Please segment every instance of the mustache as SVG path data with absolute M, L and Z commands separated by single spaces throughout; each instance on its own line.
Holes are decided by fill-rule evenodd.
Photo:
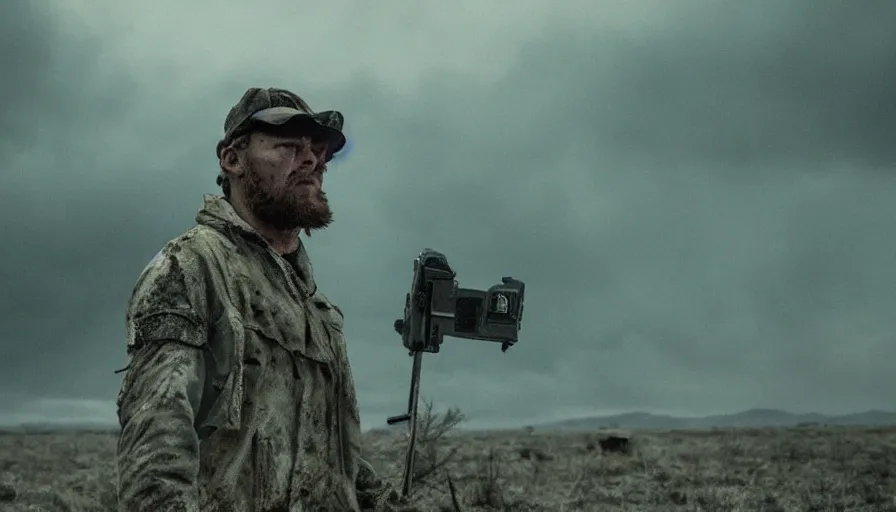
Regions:
M 292 171 L 287 177 L 287 182 L 291 184 L 300 184 L 304 183 L 311 184 L 317 184 L 321 183 L 323 174 L 326 170 L 325 165 L 312 170 L 300 170 Z
M 311 184 L 315 185 L 320 183 L 320 180 L 313 175 L 309 174 L 301 173 L 296 173 L 287 177 L 286 184 L 291 185 Z

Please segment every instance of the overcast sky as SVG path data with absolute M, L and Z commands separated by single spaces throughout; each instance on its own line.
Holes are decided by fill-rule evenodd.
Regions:
M 758 1 L 581 1 L 325 2 L 282 0 L 247 2 L 70 0 L 39 2 L 16 0 L 0 4 L 0 95 L 0 290 L 0 421 L 113 418 L 120 377 L 112 372 L 126 364 L 123 312 L 136 277 L 164 243 L 192 226 L 204 193 L 217 193 L 215 149 L 226 113 L 249 86 L 292 88 L 316 109 L 342 110 L 353 149 L 332 165 L 325 182 L 337 222 L 306 242 L 320 287 L 346 314 L 346 330 L 365 427 L 376 426 L 405 407 L 410 361 L 391 325 L 401 314 L 414 256 L 426 246 L 446 253 L 464 287 L 486 287 L 511 274 L 529 285 L 522 341 L 504 355 L 495 344 L 449 340 L 439 355 L 425 357 L 422 396 L 463 409 L 477 425 L 501 425 L 631 410 L 691 414 L 724 413 L 759 406 L 832 413 L 896 407 L 896 235 L 896 2 Z

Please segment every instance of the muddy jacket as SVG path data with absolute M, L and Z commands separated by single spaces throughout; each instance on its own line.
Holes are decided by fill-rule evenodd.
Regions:
M 194 228 L 168 243 L 138 278 L 127 312 L 127 352 L 132 357 L 117 400 L 121 431 L 117 453 L 119 508 L 123 511 L 237 511 L 241 512 L 356 511 L 364 503 L 389 494 L 360 456 L 360 424 L 353 382 L 342 331 L 342 312 L 316 288 L 307 254 L 302 246 L 291 258 L 278 255 L 222 198 L 207 196 Z

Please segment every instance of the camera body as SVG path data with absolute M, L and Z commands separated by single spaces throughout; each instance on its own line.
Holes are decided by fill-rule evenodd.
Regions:
M 486 290 L 459 288 L 455 273 L 450 266 L 445 255 L 431 249 L 424 249 L 414 261 L 414 273 L 411 291 L 406 297 L 404 317 L 395 322 L 395 329 L 402 337 L 403 344 L 410 352 L 423 352 L 438 353 L 444 336 L 502 343 L 502 352 L 517 342 L 523 314 L 525 283 L 509 277 L 502 278 L 502 283 L 494 285 Z

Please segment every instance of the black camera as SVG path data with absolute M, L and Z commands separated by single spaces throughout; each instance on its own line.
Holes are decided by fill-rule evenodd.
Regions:
M 395 321 L 394 328 L 402 336 L 403 344 L 410 352 L 413 362 L 407 413 L 387 418 L 389 426 L 409 421 L 409 437 L 402 491 L 402 495 L 408 496 L 413 478 L 422 357 L 425 352 L 438 353 L 444 336 L 500 342 L 504 351 L 517 342 L 522 319 L 524 300 L 524 283 L 509 277 L 502 278 L 502 283 L 483 290 L 460 288 L 445 255 L 430 249 L 424 249 L 414 261 L 414 275 L 410 293 L 406 295 L 404 318 Z
M 410 293 L 406 297 L 404 317 L 395 322 L 395 329 L 402 337 L 404 346 L 411 352 L 438 353 L 444 336 L 496 342 L 501 342 L 503 352 L 517 342 L 523 313 L 525 284 L 510 277 L 502 277 L 502 282 L 484 290 L 460 288 L 445 255 L 430 249 L 424 249 L 414 261 L 414 275 Z

